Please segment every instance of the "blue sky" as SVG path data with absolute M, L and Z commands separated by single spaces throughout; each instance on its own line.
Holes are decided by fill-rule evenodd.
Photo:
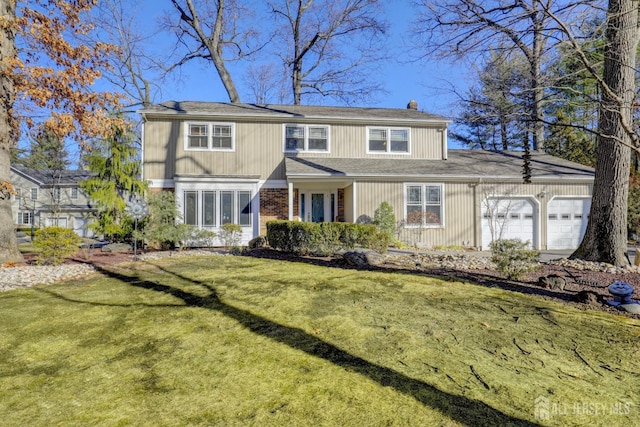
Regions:
M 466 67 L 434 58 L 434 60 L 417 62 L 395 61 L 384 66 L 381 71 L 381 80 L 388 94 L 380 96 L 380 100 L 367 106 L 382 107 L 405 108 L 410 99 L 415 99 L 423 110 L 448 117 L 453 117 L 456 98 L 451 92 L 452 85 L 460 92 L 464 92 L 467 85 Z M 169 82 L 163 86 L 161 96 L 157 96 L 157 101 L 172 100 L 228 101 L 228 97 L 218 79 L 212 64 L 193 63 L 183 67 L 180 80 Z M 406 51 L 407 45 L 404 41 L 405 34 L 410 28 L 416 10 L 409 5 L 410 0 L 395 0 L 386 3 L 387 19 L 390 25 L 388 48 L 398 52 L 398 56 L 407 57 Z M 140 17 L 145 19 L 139 24 L 151 27 L 156 25 L 157 16 L 163 12 L 172 8 L 168 0 L 143 0 Z M 237 74 L 233 76 L 243 101 L 252 102 L 243 91 L 242 76 Z

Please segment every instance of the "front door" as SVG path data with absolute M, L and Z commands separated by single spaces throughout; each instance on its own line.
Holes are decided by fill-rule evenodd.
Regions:
M 335 198 L 334 194 L 329 192 L 315 192 L 309 191 L 301 194 L 301 215 L 304 221 L 311 222 L 329 222 L 333 221 L 333 214 L 335 210 L 334 204 Z
M 325 222 L 325 193 L 311 193 L 311 222 Z

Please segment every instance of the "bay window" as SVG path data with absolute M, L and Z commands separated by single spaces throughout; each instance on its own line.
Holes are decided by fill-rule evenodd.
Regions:
M 217 191 L 211 190 L 205 191 L 184 191 L 183 196 L 184 209 L 183 214 L 184 223 L 207 228 L 213 228 L 221 226 L 228 223 L 233 223 L 248 227 L 252 225 L 252 191 L 230 190 Z

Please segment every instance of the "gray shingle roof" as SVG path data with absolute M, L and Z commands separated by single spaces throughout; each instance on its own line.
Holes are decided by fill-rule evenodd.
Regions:
M 152 105 L 138 111 L 149 116 L 155 114 L 166 115 L 237 116 L 292 119 L 296 118 L 319 119 L 364 120 L 402 120 L 446 123 L 450 122 L 445 117 L 416 110 L 401 108 L 336 107 L 332 106 L 280 105 L 268 105 L 232 103 L 184 101 L 169 101 L 158 104 Z
M 53 185 L 54 183 L 57 185 L 75 185 L 80 181 L 86 180 L 91 176 L 90 172 L 83 170 L 74 170 L 52 171 L 42 170 L 29 168 L 18 166 L 10 166 L 14 171 L 24 176 L 25 178 L 33 180 L 42 185 Z
M 521 152 L 498 153 L 494 152 L 469 150 L 448 150 L 448 160 L 393 159 L 308 157 L 287 157 L 285 161 L 287 177 L 374 177 L 378 176 L 395 177 L 451 178 L 522 179 L 523 161 Z M 543 153 L 533 153 L 531 163 L 533 179 L 551 178 L 556 179 L 579 179 L 592 180 L 594 176 L 594 169 Z

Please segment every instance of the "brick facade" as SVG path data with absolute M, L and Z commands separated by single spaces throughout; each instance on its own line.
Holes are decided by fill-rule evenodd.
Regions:
M 345 216 L 344 195 L 344 189 L 340 188 L 339 187 L 337 194 L 337 216 L 336 221 L 340 222 L 344 222 L 345 220 Z
M 285 189 L 264 188 L 260 190 L 260 235 L 266 235 L 266 222 L 273 220 L 288 220 L 288 190 Z

